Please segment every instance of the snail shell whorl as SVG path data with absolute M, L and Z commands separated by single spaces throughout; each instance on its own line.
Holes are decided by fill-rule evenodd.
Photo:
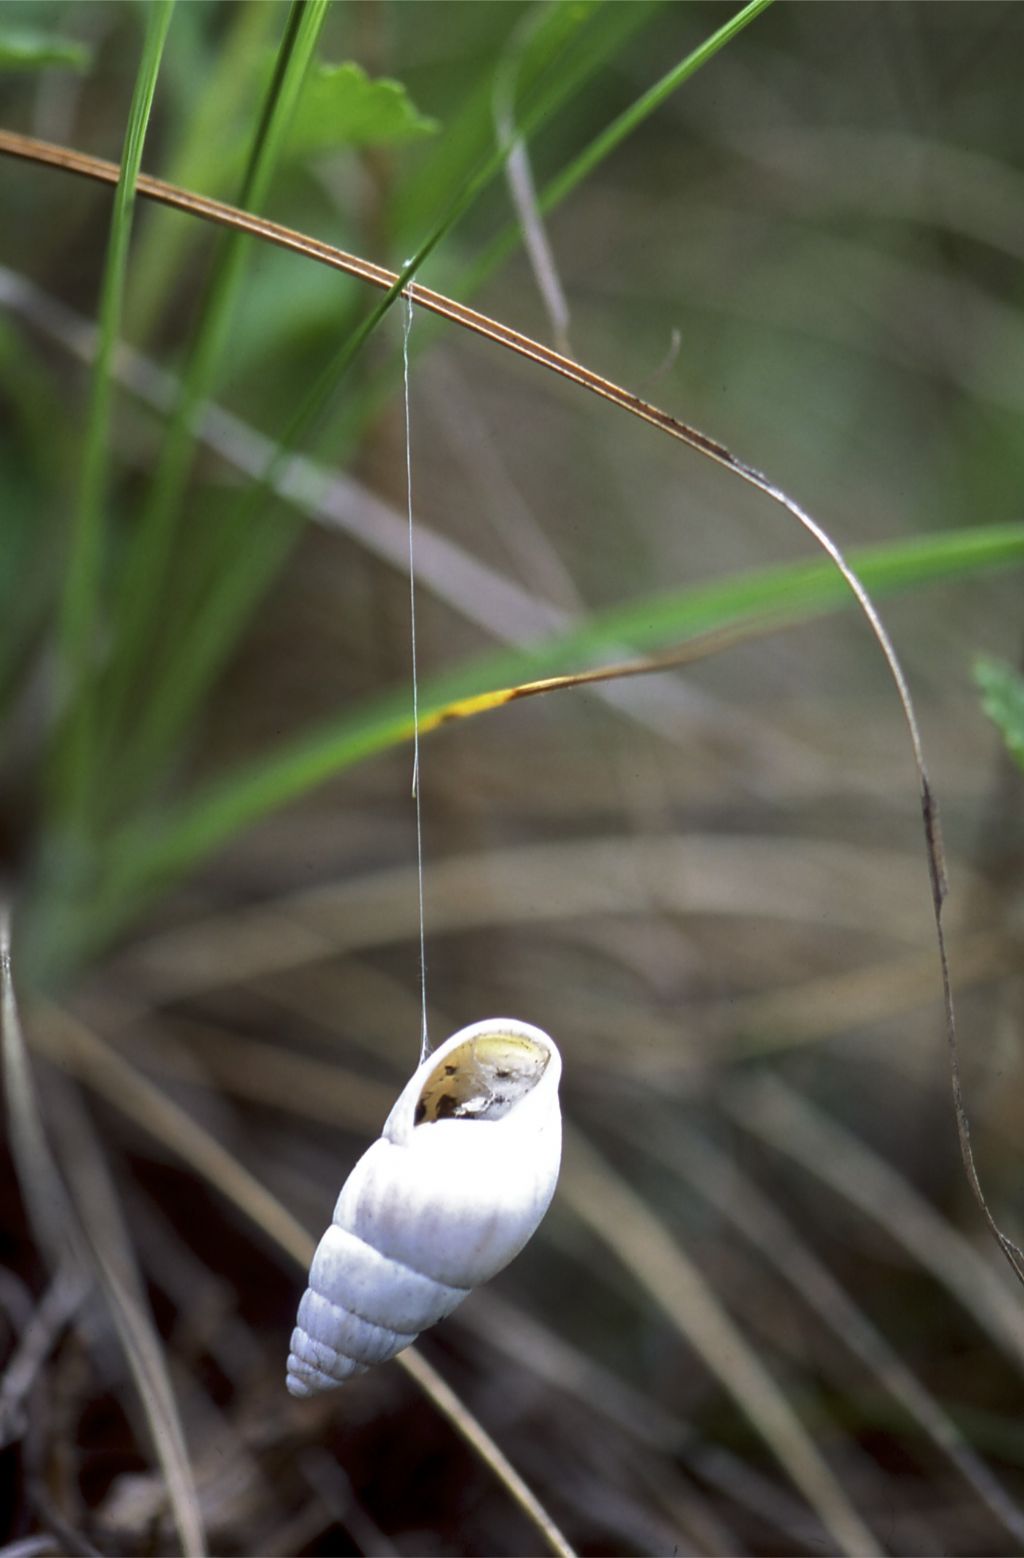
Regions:
M 286 1384 L 293 1395 L 304 1396 L 332 1387 L 405 1349 L 421 1331 L 450 1313 L 476 1285 L 491 1278 L 515 1256 L 535 1231 L 553 1196 L 560 1162 L 561 1128 L 558 1094 L 561 1062 L 557 1046 L 543 1031 L 513 1019 L 492 1019 L 461 1029 L 425 1059 L 402 1091 L 378 1139 L 357 1162 L 339 1194 L 332 1221 L 317 1248 L 291 1340 Z

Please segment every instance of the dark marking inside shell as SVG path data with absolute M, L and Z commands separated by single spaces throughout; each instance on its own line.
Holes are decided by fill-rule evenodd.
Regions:
M 507 1114 L 537 1085 L 548 1063 L 548 1052 L 542 1046 L 521 1035 L 496 1033 L 479 1035 L 458 1047 L 429 1075 L 416 1105 L 414 1117 L 416 1126 L 446 1119 L 497 1120 Z

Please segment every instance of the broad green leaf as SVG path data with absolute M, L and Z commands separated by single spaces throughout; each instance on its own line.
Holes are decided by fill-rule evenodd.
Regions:
M 1019 765 L 1024 769 L 1024 677 L 1010 666 L 983 658 L 977 662 L 974 669 L 975 679 L 982 693 L 982 705 L 986 713 L 998 727 L 1009 751 Z
M 339 65 L 319 65 L 308 77 L 289 135 L 289 152 L 304 155 L 333 149 L 340 146 L 391 145 L 432 135 L 440 128 L 437 121 L 419 113 L 400 82 L 386 78 L 371 79 L 357 63 L 349 62 Z
M 0 70 L 24 71 L 58 67 L 83 72 L 89 68 L 92 56 L 91 51 L 86 45 L 75 40 L 24 28 L 0 28 Z

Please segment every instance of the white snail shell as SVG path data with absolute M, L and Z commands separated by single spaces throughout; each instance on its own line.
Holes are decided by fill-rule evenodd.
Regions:
M 451 1312 L 475 1286 L 491 1278 L 517 1254 L 536 1230 L 554 1194 L 560 1162 L 561 1124 L 558 1096 L 561 1061 L 557 1046 L 543 1030 L 512 1019 L 490 1019 L 460 1030 L 426 1058 L 403 1089 L 378 1139 L 357 1162 L 340 1192 L 331 1223 L 317 1247 L 289 1346 L 287 1389 L 297 1397 L 330 1388 L 405 1349 L 419 1333 Z

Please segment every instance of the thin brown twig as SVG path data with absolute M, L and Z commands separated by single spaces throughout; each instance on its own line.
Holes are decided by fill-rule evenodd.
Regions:
M 885 658 L 902 707 L 917 773 L 941 978 L 955 1120 L 962 1160 L 972 1193 L 992 1233 L 1019 1281 L 1024 1285 L 1024 1252 L 1001 1230 L 983 1192 L 975 1162 L 961 1080 L 954 1003 L 942 915 L 947 886 L 937 802 L 928 775 L 920 732 L 909 687 L 896 651 L 869 594 L 835 542 L 812 516 L 765 475 L 731 453 L 724 445 L 573 360 L 495 320 L 430 289 L 410 282 L 402 292 L 415 304 L 549 369 L 635 416 L 709 458 L 786 510 L 812 537 L 832 561 L 856 599 Z M 253 236 L 342 271 L 386 292 L 396 285 L 398 274 L 308 235 L 141 173 L 136 188 L 140 196 Z M 72 149 L 0 128 L 0 152 L 116 186 L 120 170 L 117 164 Z
M 416 305 L 530 359 L 639 417 L 731 469 L 745 469 L 724 446 L 575 361 L 496 320 L 428 288 L 410 283 L 403 291 Z M 138 195 L 221 226 L 245 233 L 338 270 L 387 292 L 397 282 L 399 274 L 330 244 L 260 216 L 141 173 L 136 186 Z M 0 128 L 0 152 L 115 186 L 119 175 L 119 165 L 102 158 Z

